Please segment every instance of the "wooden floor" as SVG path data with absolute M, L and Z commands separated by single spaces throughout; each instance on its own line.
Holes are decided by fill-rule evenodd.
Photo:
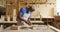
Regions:
M 10 30 L 10 28 L 2 30 L 0 27 L 0 32 L 56 32 L 47 26 L 45 25 L 40 25 L 38 26 L 32 28 L 34 29 L 24 29 L 14 30 Z M 1 23 L 10 23 L 10 22 L 0 22 Z M 12 23 L 14 22 L 11 22 L 11 24 Z M 15 21 L 14 23 L 16 23 Z M 0 19 L 0 21 L 1 21 L 1 20 Z M 40 23 L 40 22 L 39 21 L 39 23 Z
M 7 30 L 9 29 L 1 30 L 0 32 L 55 32 L 55 31 L 45 25 L 40 25 L 37 27 L 33 27 L 33 29 L 25 29 L 13 30 Z

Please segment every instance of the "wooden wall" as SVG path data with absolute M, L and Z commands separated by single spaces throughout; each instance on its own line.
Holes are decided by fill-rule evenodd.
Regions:
M 54 15 L 54 9 L 55 5 L 50 4 L 52 5 L 48 4 L 35 4 L 33 5 L 35 8 L 35 10 L 32 14 L 32 16 L 36 16 L 36 17 L 41 15 L 43 17 L 53 17 Z
M 12 17 L 13 15 L 14 10 L 16 10 L 17 13 L 18 7 L 18 1 L 16 0 L 8 0 L 10 1 L 6 0 L 6 15 L 7 15 Z
M 43 17 L 46 16 L 54 16 L 54 9 L 56 1 L 57 0 L 8 0 L 10 1 L 6 0 L 7 3 L 6 14 L 7 15 L 13 16 L 14 12 L 13 14 L 13 11 L 16 10 L 16 14 L 20 9 L 21 7 L 25 6 L 25 3 L 31 4 L 35 7 L 35 11 L 31 14 L 34 16 L 37 16 L 42 15 Z M 13 3 L 10 3 L 11 2 Z M 35 15 L 35 13 L 36 13 L 36 14 Z

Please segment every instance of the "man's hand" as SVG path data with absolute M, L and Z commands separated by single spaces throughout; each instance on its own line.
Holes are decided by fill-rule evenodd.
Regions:
M 26 21 L 27 24 L 32 25 L 32 24 L 29 19 Z

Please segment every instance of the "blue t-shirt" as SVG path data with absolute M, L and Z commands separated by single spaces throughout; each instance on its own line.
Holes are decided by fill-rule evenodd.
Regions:
M 24 13 L 28 13 L 26 12 L 28 11 L 26 7 L 22 7 L 19 12 L 19 14 L 24 15 Z M 27 12 L 30 13 L 31 16 L 31 12 Z

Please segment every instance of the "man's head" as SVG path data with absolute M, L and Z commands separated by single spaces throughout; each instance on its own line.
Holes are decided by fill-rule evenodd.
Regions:
M 28 10 L 31 12 L 35 11 L 34 7 L 33 9 L 32 6 L 28 6 Z
M 32 4 L 25 3 L 25 4 L 28 9 L 28 11 L 32 12 L 36 10 L 34 9 Z
M 32 12 L 35 11 L 35 10 L 32 5 L 33 4 L 27 4 L 28 11 Z

